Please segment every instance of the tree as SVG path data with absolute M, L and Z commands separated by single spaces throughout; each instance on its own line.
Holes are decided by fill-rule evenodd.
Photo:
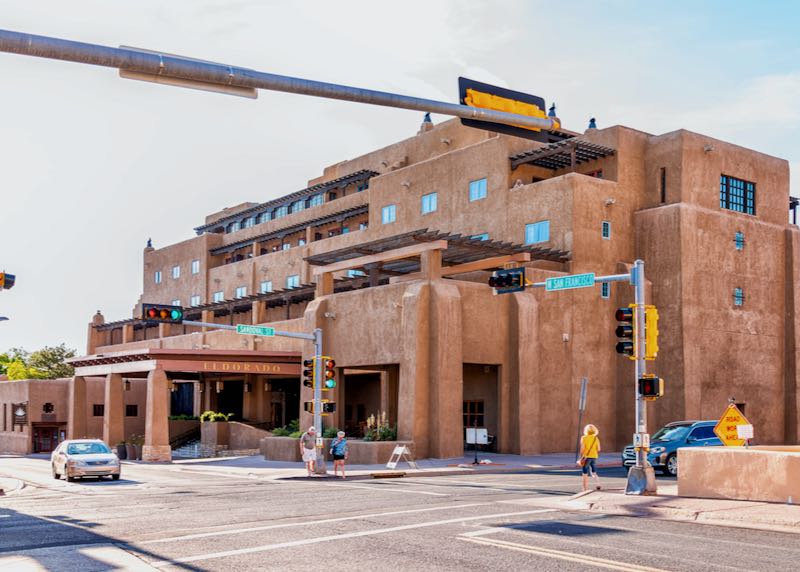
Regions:
M 74 368 L 64 361 L 69 358 L 75 356 L 76 352 L 62 344 L 54 347 L 46 346 L 40 350 L 30 353 L 21 348 L 13 348 L 5 354 L 0 354 L 0 374 L 6 374 L 10 380 L 31 379 L 49 379 L 61 377 L 71 377 L 74 373 Z

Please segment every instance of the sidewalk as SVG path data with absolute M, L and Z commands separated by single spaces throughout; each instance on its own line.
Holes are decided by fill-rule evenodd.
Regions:
M 532 456 L 480 453 L 478 457 L 480 461 L 491 461 L 473 466 L 474 456 L 470 456 L 448 459 L 426 459 L 417 461 L 417 469 L 411 469 L 405 462 L 399 463 L 396 469 L 387 469 L 385 465 L 347 465 L 348 479 L 371 478 L 375 475 L 397 473 L 403 473 L 407 476 L 436 476 L 466 474 L 495 474 L 529 472 L 545 469 L 568 469 L 577 470 L 573 453 L 558 453 Z M 172 466 L 179 470 L 188 471 L 210 472 L 271 479 L 302 478 L 306 477 L 304 463 L 294 462 L 268 461 L 257 455 L 248 457 L 229 457 L 202 459 L 178 460 L 172 462 Z M 602 453 L 597 466 L 602 468 L 622 466 L 619 453 Z M 327 464 L 329 472 L 333 470 L 330 460 Z
M 658 496 L 633 496 L 625 495 L 622 489 L 583 492 L 564 500 L 552 499 L 537 500 L 535 504 L 560 509 L 598 512 L 602 514 L 644 517 L 676 521 L 686 521 L 724 526 L 785 532 L 800 534 L 800 506 L 774 503 L 719 499 L 677 497 L 677 484 L 673 485 L 659 485 Z

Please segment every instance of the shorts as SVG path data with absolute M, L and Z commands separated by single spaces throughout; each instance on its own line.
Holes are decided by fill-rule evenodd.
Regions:
M 333 456 L 333 460 L 336 461 L 340 461 L 345 459 L 345 457 L 344 455 L 340 455 L 334 454 Z
M 596 458 L 587 458 L 583 465 L 582 469 L 582 473 L 588 475 L 592 474 L 596 474 L 596 466 L 595 468 Z
M 304 463 L 312 462 L 317 460 L 316 449 L 311 449 L 303 448 L 302 459 Z

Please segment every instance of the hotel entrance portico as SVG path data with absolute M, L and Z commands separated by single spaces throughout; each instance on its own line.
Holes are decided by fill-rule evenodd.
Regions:
M 300 383 L 300 354 L 291 352 L 277 352 L 242 350 L 193 350 L 145 348 L 141 349 L 85 356 L 68 360 L 75 369 L 75 375 L 69 383 L 67 439 L 85 437 L 87 432 L 86 377 L 105 377 L 103 417 L 103 439 L 110 447 L 124 439 L 124 392 L 130 379 L 146 379 L 147 387 L 146 394 L 144 444 L 142 455 L 144 461 L 171 461 L 168 418 L 175 401 L 172 396 L 179 386 L 191 384 L 191 390 L 181 388 L 183 407 L 190 393 L 195 416 L 206 409 L 235 414 L 231 420 L 268 423 L 274 420 L 272 380 L 282 380 L 280 386 Z M 284 408 L 280 416 L 287 416 Z

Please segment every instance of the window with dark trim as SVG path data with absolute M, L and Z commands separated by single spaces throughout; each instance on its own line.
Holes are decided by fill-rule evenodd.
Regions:
M 736 287 L 733 292 L 733 298 L 735 306 L 742 306 L 744 302 L 745 298 L 742 288 Z
M 43 404 L 42 412 L 48 414 L 53 413 L 54 411 L 54 406 L 53 404 L 48 402 Z
M 736 250 L 743 250 L 745 242 L 744 232 L 736 231 L 734 238 L 734 242 Z
M 724 175 L 720 175 L 720 207 L 726 209 L 747 214 L 755 215 L 755 199 L 756 187 L 755 183 L 750 182 Z
M 136 404 L 127 404 L 126 407 L 126 411 L 125 415 L 128 417 L 138 417 L 138 405 Z
M 484 427 L 484 400 L 465 400 L 463 403 L 463 422 L 465 427 L 472 427 L 476 425 L 479 427 Z
M 611 235 L 611 225 L 610 221 L 602 221 L 601 228 L 601 234 L 603 239 L 610 239 Z
M 660 189 L 660 200 L 661 204 L 666 203 L 666 167 L 662 167 L 660 170 L 660 179 L 659 183 Z
M 604 283 L 601 283 L 601 298 L 606 299 L 610 298 L 610 283 L 606 282 L 602 282 Z
M 93 416 L 98 417 L 104 416 L 104 404 L 93 404 Z

